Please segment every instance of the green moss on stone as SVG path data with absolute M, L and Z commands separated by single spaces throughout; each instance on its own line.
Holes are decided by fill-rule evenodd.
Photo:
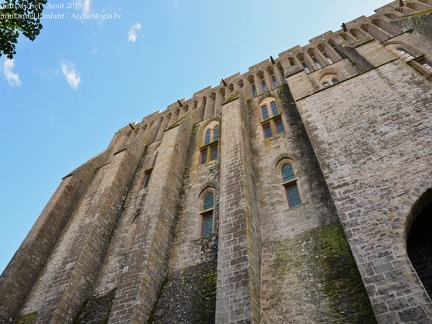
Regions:
M 156 314 L 159 308 L 158 309 L 158 305 L 155 305 L 155 307 L 153 307 L 152 311 L 148 320 L 147 324 L 151 324 L 155 322 Z M 162 284 L 162 286 L 159 292 L 156 300 L 159 301 L 161 297 L 162 293 L 163 292 L 168 281 L 167 277 Z
M 235 99 L 238 98 L 239 94 L 239 92 L 238 91 L 234 91 L 226 100 L 225 103 L 226 103 Z
M 208 262 L 196 265 L 175 273 L 171 273 L 168 279 L 163 286 L 156 305 L 148 322 L 149 324 L 172 323 L 184 323 L 207 324 L 214 323 L 215 319 L 217 272 L 215 262 Z
M 115 297 L 116 289 L 114 289 L 105 294 L 106 295 L 93 296 L 87 300 L 87 301 L 76 318 L 73 324 L 79 324 L 83 323 L 90 324 L 104 324 L 108 322 L 109 317 L 111 310 L 112 304 Z
M 275 242 L 272 251 L 274 257 L 271 264 L 271 279 L 273 283 L 269 299 L 269 303 L 276 313 L 280 313 L 279 306 L 286 304 L 286 298 L 294 298 L 286 287 L 295 287 L 298 298 L 304 298 L 303 302 L 316 311 L 314 320 L 327 321 L 334 323 L 377 323 L 358 270 L 342 228 L 338 222 L 315 229 L 310 230 L 284 241 Z
M 22 315 L 17 319 L 16 323 L 19 324 L 33 324 L 35 321 L 37 316 L 37 312 L 32 313 L 23 315 Z
M 317 259 L 323 275 L 323 289 L 325 293 L 332 301 L 331 305 L 335 314 L 340 314 L 339 318 L 342 322 L 349 318 L 356 318 L 357 322 L 368 323 L 376 323 L 375 318 L 358 270 L 343 231 L 342 227 L 338 224 L 332 224 L 317 231 L 320 242 L 319 251 L 314 251 L 322 254 Z
M 428 9 L 414 13 L 413 12 L 412 16 L 421 16 L 423 15 L 432 13 L 432 8 L 431 8 L 429 9 Z
M 216 299 L 217 273 L 215 268 L 211 269 L 208 269 L 207 272 L 200 276 L 199 281 L 199 292 L 201 297 L 200 304 L 199 313 L 200 311 L 199 317 L 203 322 L 212 323 L 214 322 Z

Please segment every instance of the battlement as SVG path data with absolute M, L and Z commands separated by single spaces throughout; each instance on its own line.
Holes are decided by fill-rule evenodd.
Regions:
M 237 73 L 224 79 L 215 87 L 209 86 L 194 93 L 192 98 L 179 100 L 171 104 L 163 111 L 159 111 L 145 117 L 137 126 L 146 128 L 157 124 L 166 129 L 189 112 L 198 109 L 203 110 L 201 118 L 206 119 L 211 116 L 220 114 L 223 103 L 234 91 L 242 91 L 247 98 L 252 98 L 287 82 L 286 78 L 302 71 L 309 75 L 310 82 L 315 85 L 301 95 L 322 89 L 329 82 L 321 80 L 322 75 L 332 74 L 339 82 L 350 78 L 367 69 L 360 58 L 355 61 L 342 48 L 353 45 L 358 46 L 368 41 L 375 39 L 380 42 L 384 42 L 402 33 L 402 29 L 392 22 L 422 11 L 432 8 L 432 0 L 420 0 L 402 1 L 396 0 L 379 8 L 369 17 L 361 16 L 348 22 L 341 22 L 343 28 L 335 32 L 328 31 L 311 39 L 307 45 L 301 46 L 297 45 L 279 54 L 277 58 L 270 57 L 252 66 L 244 73 Z M 337 64 L 348 58 L 349 62 L 359 65 L 360 69 L 350 69 L 348 64 Z M 317 73 L 325 68 L 326 72 Z
M 25 240 L 0 278 L 0 322 L 5 323 L 255 323 L 382 323 L 430 323 L 432 316 L 432 285 L 431 260 L 432 158 L 432 38 L 432 0 L 395 1 L 378 9 L 374 15 L 345 22 L 337 32 L 328 31 L 311 39 L 307 45 L 294 47 L 251 66 L 246 73 L 237 73 L 172 104 L 120 129 L 106 149 L 64 177 Z

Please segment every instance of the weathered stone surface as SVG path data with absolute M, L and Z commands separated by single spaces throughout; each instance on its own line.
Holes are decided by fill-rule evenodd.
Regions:
M 265 243 L 264 250 L 268 256 L 263 269 L 263 290 L 262 303 L 263 323 L 320 323 L 376 323 L 376 321 L 361 279 L 342 229 L 339 223 L 335 223 L 309 230 L 280 241 Z
M 115 290 L 112 290 L 105 295 L 95 296 L 91 297 L 85 304 L 74 321 L 74 324 L 100 324 L 107 323 L 115 294 Z
M 18 251 L 0 278 L 0 323 L 356 323 L 430 323 L 432 318 L 430 249 L 432 245 L 428 217 L 432 200 L 432 79 L 431 0 L 413 1 L 395 1 L 381 8 L 372 17 L 362 17 L 344 24 L 342 29 L 315 37 L 304 47 L 297 46 L 251 67 L 248 72 L 224 78 L 219 86 L 206 88 L 160 112 L 145 117 L 140 123 L 128 125 L 118 131 L 106 150 L 66 176 Z M 284 168 L 289 163 L 294 174 L 283 174 Z M 213 203 L 204 203 L 209 192 Z

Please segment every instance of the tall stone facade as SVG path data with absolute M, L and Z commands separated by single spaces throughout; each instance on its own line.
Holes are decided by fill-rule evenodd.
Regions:
M 341 30 L 320 35 L 303 47 L 298 46 L 251 67 L 247 73 L 234 75 L 221 81 L 221 85 L 198 91 L 191 99 L 175 102 L 163 112 L 157 112 L 119 130 L 106 150 L 66 176 L 0 278 L 0 323 L 427 323 L 432 322 L 432 270 L 431 257 L 432 164 L 432 0 L 416 1 L 396 1 L 376 10 L 376 14 L 343 24 Z

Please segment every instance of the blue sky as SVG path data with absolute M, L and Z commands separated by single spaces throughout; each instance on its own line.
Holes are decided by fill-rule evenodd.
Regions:
M 0 136 L 2 143 L 0 173 L 0 273 L 4 269 L 64 176 L 107 147 L 115 132 L 130 122 L 139 121 L 148 114 L 158 110 L 165 110 L 168 105 L 182 98 L 191 98 L 194 93 L 210 85 L 218 85 L 221 79 L 239 72 L 244 73 L 251 66 L 297 45 L 306 45 L 310 39 L 329 30 L 338 31 L 342 23 L 364 15 L 371 15 L 373 10 L 391 1 L 385 0 L 305 0 L 299 1 L 277 0 L 232 0 L 228 1 L 198 0 L 159 0 L 155 1 L 131 0 L 108 0 L 102 1 L 82 0 L 75 2 L 77 9 L 66 7 L 73 2 L 49 2 L 44 11 L 43 30 L 33 43 L 20 37 L 16 56 L 12 62 L 0 56 Z

